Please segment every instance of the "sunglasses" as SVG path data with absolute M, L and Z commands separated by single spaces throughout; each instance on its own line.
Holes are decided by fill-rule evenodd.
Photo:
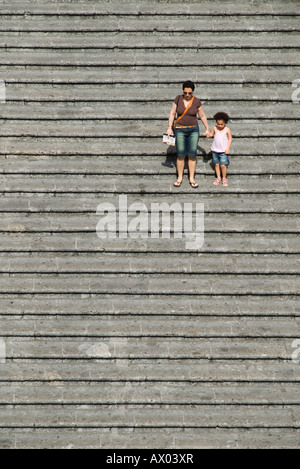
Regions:
M 191 95 L 194 93 L 192 92 L 184 92 L 185 95 Z

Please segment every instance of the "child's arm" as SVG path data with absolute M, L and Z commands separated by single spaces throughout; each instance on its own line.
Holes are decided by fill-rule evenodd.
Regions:
M 198 109 L 198 113 L 199 117 L 201 120 L 206 130 L 205 131 L 205 136 L 206 134 L 206 137 L 209 132 L 209 128 L 206 116 L 203 109 L 202 104 Z
M 210 132 L 206 134 L 206 138 L 212 138 L 215 134 L 215 127 L 212 128 L 214 129 Z
M 232 141 L 232 134 L 230 129 L 228 127 L 227 130 L 228 143 L 227 147 L 224 153 L 227 154 L 231 153 L 230 152 L 230 148 Z

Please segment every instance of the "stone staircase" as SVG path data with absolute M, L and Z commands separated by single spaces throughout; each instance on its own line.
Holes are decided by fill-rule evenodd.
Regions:
M 54 2 L 47 1 L 18 2 L 1 1 L 0 78 L 5 84 L 5 103 L 0 103 L 1 206 L 0 362 L 0 448 L 293 448 L 300 447 L 299 383 L 300 379 L 299 286 L 299 103 L 295 79 L 300 79 L 299 1 L 263 1 L 227 3 L 222 1 Z M 204 138 L 202 123 L 197 170 L 198 191 L 189 187 L 187 176 L 179 190 L 172 186 L 177 174 L 174 150 L 162 144 L 162 134 L 166 129 L 171 104 L 185 79 L 192 79 L 211 127 L 216 110 L 230 113 L 233 140 L 228 189 L 212 186 L 214 175 L 209 152 L 211 141 Z M 152 238 L 150 229 L 125 238 L 119 225 L 107 240 L 98 238 L 99 204 L 110 204 L 120 217 L 120 200 L 126 199 L 127 203 L 152 208 L 152 204 L 192 204 L 194 220 L 196 203 L 204 204 L 204 243 L 201 249 L 187 249 L 185 237 L 165 236 L 161 230 Z

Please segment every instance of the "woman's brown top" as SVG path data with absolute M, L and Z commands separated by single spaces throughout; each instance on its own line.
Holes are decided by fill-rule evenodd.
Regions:
M 198 122 L 197 113 L 199 108 L 202 104 L 199 98 L 195 97 L 194 98 L 192 105 L 187 111 L 183 117 L 183 118 L 178 121 L 178 125 L 183 126 L 193 126 L 198 124 Z M 178 117 L 184 113 L 185 109 L 184 100 L 183 95 L 179 95 L 175 98 L 174 102 L 177 106 L 177 117 Z

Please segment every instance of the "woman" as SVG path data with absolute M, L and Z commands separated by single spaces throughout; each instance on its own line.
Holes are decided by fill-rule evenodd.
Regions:
M 173 186 L 179 187 L 182 183 L 185 161 L 185 157 L 188 156 L 189 182 L 192 188 L 196 188 L 199 186 L 195 181 L 196 159 L 199 134 L 199 129 L 197 113 L 206 129 L 205 134 L 209 134 L 209 126 L 199 98 L 193 96 L 195 86 L 193 82 L 189 80 L 183 83 L 183 95 L 178 95 L 174 100 L 169 117 L 169 121 L 167 135 L 173 135 L 173 125 L 176 138 L 177 162 L 177 179 Z M 174 124 L 175 113 L 177 113 L 177 118 Z

